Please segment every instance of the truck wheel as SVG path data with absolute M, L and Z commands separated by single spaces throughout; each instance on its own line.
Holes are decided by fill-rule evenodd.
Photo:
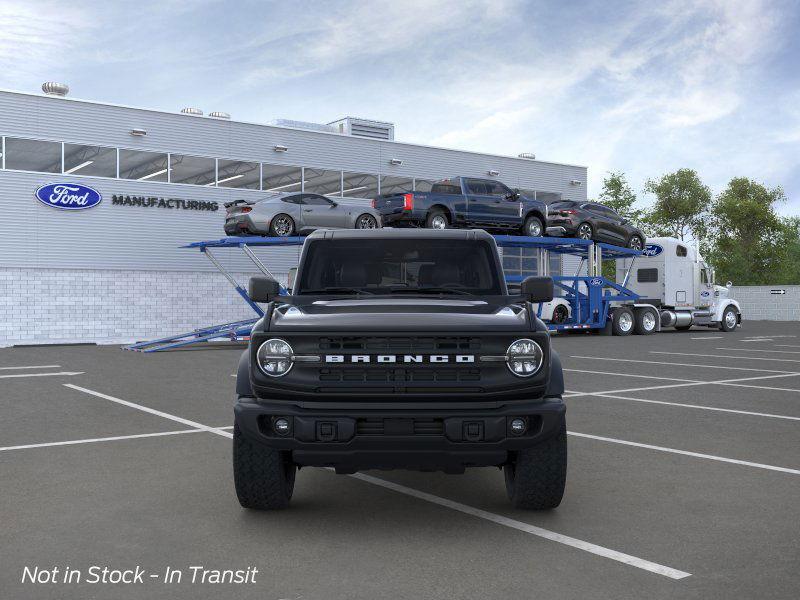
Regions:
M 655 333 L 657 325 L 655 312 L 653 310 L 645 309 L 639 309 L 635 311 L 635 317 L 634 330 L 637 335 L 649 335 Z
M 254 443 L 243 436 L 237 425 L 234 425 L 233 438 L 233 466 L 236 494 L 242 507 L 251 509 L 264 510 L 280 509 L 288 507 L 292 495 L 297 467 L 289 460 L 287 453 Z
M 446 229 L 450 225 L 446 214 L 441 209 L 434 209 L 428 213 L 426 221 L 426 227 L 433 229 Z
M 738 324 L 737 314 L 734 308 L 729 306 L 725 310 L 723 313 L 722 319 L 719 326 L 719 329 L 725 332 L 730 332 L 735 330 Z
M 525 221 L 523 228 L 523 235 L 533 237 L 541 237 L 544 233 L 544 227 L 542 221 L 538 217 L 534 216 L 529 216 Z
M 537 510 L 547 510 L 559 506 L 564 492 L 567 468 L 567 438 L 565 421 L 562 416 L 561 426 L 557 434 L 548 440 L 536 446 L 518 451 L 511 462 L 503 467 L 508 497 L 516 508 Z
M 626 336 L 631 334 L 634 328 L 635 321 L 633 313 L 629 308 L 619 308 L 614 311 L 612 322 L 612 334 L 618 336 Z

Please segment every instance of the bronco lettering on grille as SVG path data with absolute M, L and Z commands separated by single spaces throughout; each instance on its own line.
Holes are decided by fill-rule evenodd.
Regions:
M 417 354 L 395 355 L 354 355 L 325 355 L 325 363 L 370 363 L 374 362 L 383 364 L 402 363 L 475 363 L 475 355 L 423 355 Z

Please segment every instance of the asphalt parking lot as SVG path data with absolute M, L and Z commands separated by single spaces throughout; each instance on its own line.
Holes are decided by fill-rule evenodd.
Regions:
M 240 509 L 234 495 L 230 456 L 234 370 L 241 347 L 218 347 L 143 355 L 114 347 L 71 346 L 0 349 L 0 598 L 277 598 L 298 599 L 381 598 L 705 598 L 799 598 L 800 587 L 800 323 L 746 322 L 744 328 L 729 334 L 707 329 L 620 338 L 580 335 L 554 338 L 566 371 L 570 469 L 563 505 L 547 514 L 511 509 L 499 470 L 478 468 L 463 475 L 381 472 L 348 477 L 320 469 L 301 470 L 290 510 L 260 514 Z M 24 567 L 87 569 L 91 564 L 126 569 L 138 565 L 155 576 L 135 584 L 21 583 Z M 223 569 L 259 568 L 255 583 L 188 583 L 190 566 Z M 167 568 L 184 572 L 182 583 L 162 583 Z

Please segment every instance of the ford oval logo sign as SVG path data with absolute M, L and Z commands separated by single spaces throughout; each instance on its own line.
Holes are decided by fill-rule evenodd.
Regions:
M 589 285 L 594 286 L 600 286 L 603 284 L 603 280 L 599 278 L 593 278 L 589 280 Z
M 702 291 L 700 295 L 702 296 L 700 297 L 706 297 L 710 296 L 710 292 L 708 291 Z
M 663 252 L 663 247 L 657 244 L 647 244 L 642 252 L 642 256 L 653 257 L 657 256 Z
M 36 191 L 35 195 L 38 200 L 44 204 L 56 208 L 66 210 L 78 210 L 91 208 L 102 202 L 102 195 L 97 191 L 92 188 L 80 184 L 66 183 L 57 183 L 40 186 Z

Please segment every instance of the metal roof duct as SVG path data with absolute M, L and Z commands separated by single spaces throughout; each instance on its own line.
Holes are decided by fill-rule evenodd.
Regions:
M 285 119 L 274 119 L 267 124 L 271 125 L 313 131 L 329 133 L 334 133 L 338 131 L 330 125 L 317 123 Z
M 41 87 L 44 93 L 48 95 L 64 97 L 69 93 L 69 86 L 66 84 L 54 82 L 44 82 Z
M 377 121 L 347 116 L 337 121 L 329 123 L 340 133 L 360 137 L 393 141 L 394 139 L 394 123 Z

